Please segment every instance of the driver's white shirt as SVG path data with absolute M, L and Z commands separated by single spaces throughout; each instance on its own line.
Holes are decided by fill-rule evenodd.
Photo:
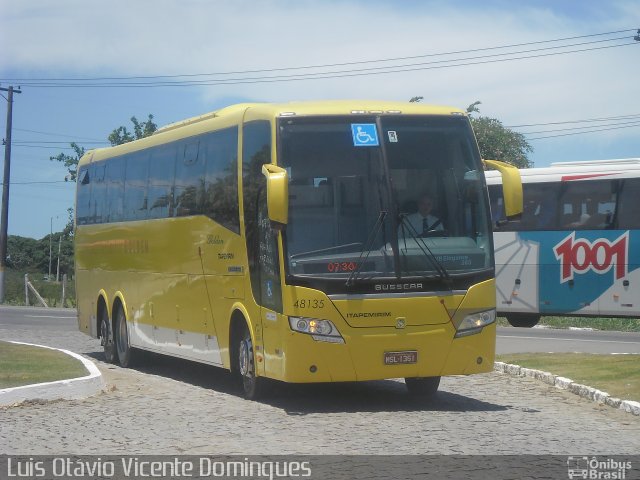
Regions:
M 433 230 L 438 231 L 444 229 L 442 223 L 443 222 L 438 223 L 434 229 L 433 225 L 440 220 L 436 216 L 429 214 L 425 217 L 419 212 L 418 212 L 407 215 L 405 222 L 408 221 L 413 227 L 417 233 L 419 235 L 423 233 L 423 220 L 426 218 L 429 230 Z

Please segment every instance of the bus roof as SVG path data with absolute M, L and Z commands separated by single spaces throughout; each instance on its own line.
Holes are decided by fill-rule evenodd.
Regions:
M 213 112 L 183 120 L 163 127 L 157 130 L 155 134 L 235 113 L 239 110 L 258 110 L 267 117 L 273 118 L 283 116 L 328 115 L 372 114 L 387 113 L 428 114 L 436 115 L 465 114 L 462 110 L 452 107 L 431 105 L 414 102 L 401 102 L 366 100 L 329 100 L 325 101 L 303 101 L 284 103 L 246 103 L 229 106 Z
M 632 178 L 640 176 L 640 158 L 630 158 L 628 159 L 619 159 L 571 162 L 557 162 L 548 167 L 536 168 L 520 169 L 521 176 L 523 183 L 584 180 L 597 179 L 605 177 L 612 179 L 621 178 Z M 500 174 L 496 171 L 486 171 L 485 173 L 488 184 L 495 184 L 500 183 Z
M 640 158 L 629 158 L 625 159 L 618 159 L 596 160 L 584 161 L 562 162 L 557 162 L 551 163 L 551 167 L 578 166 L 586 166 L 590 167 L 604 165 L 618 166 L 623 165 L 640 165 Z
M 117 146 L 92 150 L 86 153 L 79 162 L 79 166 L 90 162 L 128 153 L 175 140 L 238 124 L 248 110 L 252 110 L 252 118 L 274 119 L 280 117 L 289 117 L 319 115 L 348 115 L 385 114 L 458 115 L 466 116 L 465 112 L 458 108 L 446 106 L 438 106 L 413 102 L 378 101 L 374 100 L 327 100 L 323 101 L 313 101 L 282 103 L 246 103 L 233 105 L 208 113 L 183 120 L 161 127 L 150 137 Z

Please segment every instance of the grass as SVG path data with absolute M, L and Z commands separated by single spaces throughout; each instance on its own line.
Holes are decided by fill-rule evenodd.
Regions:
M 551 372 L 554 374 L 572 379 L 574 382 L 590 386 L 606 392 L 613 396 L 626 400 L 640 401 L 640 355 L 619 355 L 564 353 L 543 354 L 535 353 L 527 353 L 525 354 L 515 354 L 497 355 L 496 360 L 507 363 L 516 364 L 524 367 Z
M 85 376 L 88 372 L 82 363 L 76 359 L 59 351 L 43 348 L 9 343 L 0 341 L 0 388 L 9 388 L 13 387 Z
M 66 287 L 65 301 L 64 305 L 61 304 L 62 282 L 49 281 L 45 280 L 43 274 L 38 272 L 31 272 L 17 271 L 9 268 L 5 270 L 5 305 L 25 305 L 24 273 L 28 273 L 30 281 L 43 298 L 45 299 L 50 307 L 67 307 L 74 308 L 76 304 L 75 297 L 75 283 L 70 277 L 67 282 Z M 34 295 L 29 291 L 30 305 L 40 305 Z
M 629 332 L 640 332 L 640 318 L 614 318 L 592 317 L 571 317 L 549 316 L 542 316 L 538 324 L 555 328 L 567 328 L 571 327 L 590 328 L 597 330 L 603 330 Z M 510 326 L 505 318 L 498 318 L 498 326 Z

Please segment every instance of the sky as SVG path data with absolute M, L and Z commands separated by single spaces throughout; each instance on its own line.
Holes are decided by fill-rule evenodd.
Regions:
M 640 41 L 633 41 L 640 26 L 640 3 L 636 0 L 483 0 L 400 0 L 260 0 L 93 0 L 0 0 L 0 87 L 21 86 L 22 93 L 14 95 L 8 234 L 38 238 L 63 229 L 74 201 L 74 182 L 64 182 L 66 168 L 49 158 L 62 152 L 71 154 L 70 141 L 88 148 L 104 146 L 109 132 L 121 125 L 131 128 L 131 115 L 143 120 L 151 113 L 159 126 L 242 102 L 275 102 L 328 99 L 373 99 L 405 101 L 421 95 L 424 103 L 465 107 L 480 100 L 480 114 L 499 119 L 504 125 L 524 134 L 534 150 L 529 156 L 537 168 L 555 162 L 640 157 Z M 0 129 L 4 138 L 7 109 L 6 92 L 0 92 Z

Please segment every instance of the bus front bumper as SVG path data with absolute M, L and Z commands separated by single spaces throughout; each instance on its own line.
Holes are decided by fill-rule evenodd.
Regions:
M 451 323 L 446 324 L 406 328 L 400 332 L 394 328 L 352 328 L 343 333 L 344 343 L 329 343 L 315 340 L 309 335 L 293 332 L 286 336 L 282 351 L 282 376 L 280 380 L 299 383 L 377 380 L 395 378 L 461 375 L 490 372 L 493 368 L 495 350 L 496 328 L 494 323 L 483 328 L 480 333 L 454 339 L 455 331 Z

